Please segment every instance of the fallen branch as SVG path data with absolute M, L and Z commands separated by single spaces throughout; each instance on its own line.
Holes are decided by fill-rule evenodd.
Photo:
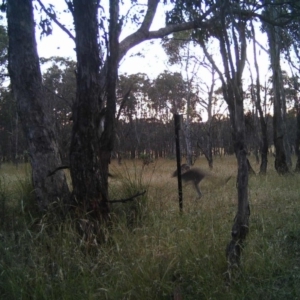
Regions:
M 49 177 L 55 174 L 57 171 L 65 169 L 69 169 L 70 167 L 68 165 L 65 165 L 58 167 L 52 171 L 48 173 L 47 177 Z
M 109 200 L 106 202 L 113 203 L 123 203 L 134 200 L 136 198 L 145 194 L 147 192 L 145 191 L 141 192 L 139 192 L 136 194 L 130 197 L 125 199 L 113 200 Z

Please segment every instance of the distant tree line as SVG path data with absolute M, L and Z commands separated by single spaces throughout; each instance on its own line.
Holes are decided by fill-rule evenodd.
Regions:
M 147 157 L 152 159 L 163 158 L 175 158 L 175 148 L 173 112 L 178 111 L 178 107 L 186 120 L 185 106 L 186 102 L 185 96 L 187 84 L 179 73 L 172 73 L 164 72 L 155 79 L 151 81 L 146 74 L 123 75 L 119 77 L 117 92 L 118 96 L 118 108 L 116 126 L 116 141 L 115 148 L 112 154 L 112 158 L 127 159 L 143 158 Z M 75 78 L 76 63 L 61 57 L 53 57 L 48 59 L 41 59 L 41 63 L 49 66 L 43 74 L 43 82 L 45 89 L 45 103 L 48 111 L 52 116 L 56 131 L 60 152 L 64 163 L 68 163 L 68 159 L 72 124 L 72 107 L 76 93 Z M 201 121 L 201 101 L 210 95 L 198 95 L 194 92 L 190 126 L 191 134 L 191 147 L 194 162 L 201 155 L 208 156 L 207 145 L 211 143 L 212 156 L 230 155 L 234 154 L 229 115 L 217 113 L 211 116 L 209 121 Z M 1 143 L 0 154 L 2 162 L 14 162 L 17 166 L 18 162 L 28 162 L 28 146 L 18 117 L 15 100 L 13 98 L 9 87 L 2 87 L 0 101 L 0 137 Z M 246 141 L 248 153 L 256 156 L 258 163 L 261 141 L 260 118 L 256 112 L 256 107 L 252 106 L 245 114 Z M 288 140 L 294 154 L 296 145 L 297 114 L 293 106 L 287 113 L 286 123 Z M 272 145 L 273 116 L 267 113 L 268 144 Z M 182 156 L 186 158 L 186 141 L 182 130 L 181 135 Z M 271 100 L 272 89 L 268 91 Z

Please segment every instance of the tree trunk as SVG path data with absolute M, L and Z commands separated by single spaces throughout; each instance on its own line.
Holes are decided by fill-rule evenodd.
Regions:
M 295 96 L 295 108 L 297 115 L 297 131 L 295 145 L 295 150 L 297 158 L 297 160 L 295 168 L 295 172 L 300 173 L 300 109 L 298 100 Z
M 14 96 L 17 102 L 18 112 L 28 143 L 32 169 L 32 177 L 34 189 L 38 205 L 41 211 L 47 209 L 49 205 L 59 198 L 65 201 L 69 198 L 69 191 L 64 173 L 62 170 L 49 177 L 48 173 L 61 166 L 61 159 L 55 134 L 51 120 L 43 102 L 45 95 L 42 84 L 42 79 L 36 45 L 32 1 L 30 0 L 7 0 L 7 7 L 8 30 L 9 42 L 9 72 Z
M 183 131 L 186 144 L 186 163 L 190 166 L 194 165 L 193 164 L 192 146 L 191 139 L 190 119 L 189 113 L 187 113 L 187 118 L 185 123 L 183 127 Z
M 114 120 L 108 120 L 104 101 L 105 90 L 100 83 L 100 69 L 102 64 L 98 40 L 97 0 L 86 1 L 84 0 L 74 0 L 74 20 L 76 36 L 77 72 L 77 94 L 73 109 L 73 124 L 70 151 L 70 168 L 73 187 L 73 199 L 78 209 L 85 213 L 89 213 L 89 216 L 96 219 L 107 219 L 109 215 L 108 194 L 108 168 L 110 161 L 111 149 L 109 137 L 106 136 L 107 141 L 103 141 L 104 132 L 107 127 L 107 122 L 111 121 L 113 126 Z
M 188 55 L 186 65 L 186 74 L 187 78 L 188 89 L 186 93 L 187 104 L 186 107 L 187 111 L 187 116 L 186 121 L 183 127 L 183 131 L 186 144 L 186 162 L 188 166 L 192 166 L 193 164 L 193 153 L 192 149 L 191 132 L 191 127 L 190 122 L 191 122 L 190 118 L 191 108 L 191 102 L 192 86 L 191 88 L 192 83 L 192 79 L 189 78 L 188 72 L 189 52 L 189 48 L 188 50 Z
M 254 96 L 256 99 L 255 104 L 259 114 L 262 138 L 261 139 L 261 155 L 260 174 L 265 175 L 266 175 L 267 170 L 268 158 L 268 141 L 267 128 L 267 124 L 261 105 L 261 96 L 260 92 L 261 92 L 260 78 L 256 52 L 256 45 L 255 32 L 253 24 L 251 22 L 251 28 L 253 39 L 253 44 L 254 64 L 256 72 L 256 97 Z
M 271 66 L 273 74 L 272 74 L 274 97 L 274 106 L 273 127 L 273 131 L 274 145 L 276 150 L 275 157 L 275 167 L 276 171 L 280 174 L 285 174 L 289 171 L 288 164 L 290 157 L 288 149 L 289 147 L 287 143 L 286 131 L 286 127 L 284 118 L 285 112 L 284 110 L 285 106 L 285 98 L 283 88 L 282 73 L 280 65 L 280 38 L 276 28 L 274 26 L 266 24 L 270 54 Z M 270 8 L 268 13 L 276 18 L 274 9 Z
M 100 75 L 102 64 L 98 42 L 98 24 L 97 15 L 98 9 L 97 0 L 87 2 L 83 0 L 74 0 L 74 19 L 76 35 L 77 75 L 77 95 L 73 111 L 73 123 L 70 157 L 71 174 L 73 185 L 73 199 L 77 202 L 77 207 L 97 220 L 107 220 L 109 216 L 108 193 L 108 169 L 114 142 L 115 115 L 116 109 L 116 85 L 118 66 L 118 38 L 119 34 L 118 19 L 118 1 L 114 0 L 110 1 L 110 17 L 109 44 L 107 66 L 107 74 Z M 105 107 L 105 96 L 107 101 Z M 107 83 L 102 86 L 101 83 Z M 102 77 L 105 76 L 106 80 Z
M 227 86 L 227 95 L 233 95 L 228 99 L 229 103 L 230 118 L 232 126 L 232 132 L 235 154 L 237 158 L 238 168 L 237 182 L 238 196 L 238 209 L 232 229 L 231 234 L 231 240 L 228 245 L 226 251 L 227 259 L 229 266 L 229 271 L 235 266 L 239 266 L 241 253 L 243 248 L 243 245 L 249 230 L 249 220 L 250 212 L 248 198 L 248 176 L 249 172 L 245 139 L 245 126 L 242 93 L 241 84 L 240 87 L 240 91 L 238 91 L 238 87 L 233 87 L 237 90 L 232 94 L 230 83 Z M 234 104 L 232 101 L 234 99 Z
M 211 120 L 209 123 L 209 126 L 207 134 L 207 154 L 205 154 L 205 156 L 208 162 L 209 167 L 212 171 L 213 167 L 213 163 L 212 146 L 212 135 Z
M 235 154 L 237 158 L 238 168 L 237 180 L 238 198 L 238 207 L 237 212 L 231 233 L 231 240 L 227 246 L 226 253 L 228 264 L 228 276 L 230 281 L 231 270 L 236 266 L 240 266 L 240 258 L 244 242 L 249 230 L 249 220 L 250 212 L 248 198 L 248 174 L 247 153 L 245 141 L 245 126 L 243 100 L 242 74 L 244 69 L 246 58 L 246 40 L 245 29 L 246 25 L 244 21 L 240 20 L 237 24 L 232 24 L 232 37 L 234 49 L 236 65 L 233 64 L 234 59 L 231 53 L 232 50 L 230 46 L 228 32 L 226 31 L 225 20 L 226 11 L 223 11 L 223 18 L 221 18 L 221 24 L 224 29 L 222 33 L 219 37 L 220 45 L 220 50 L 224 67 L 226 83 L 220 71 L 218 72 L 221 77 L 223 94 L 229 108 Z M 238 32 L 238 38 L 236 35 Z

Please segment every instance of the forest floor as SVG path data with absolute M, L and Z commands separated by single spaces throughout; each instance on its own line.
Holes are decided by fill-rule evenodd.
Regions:
M 196 299 L 300 299 L 300 175 L 278 176 L 274 169 L 274 159 L 270 156 L 267 176 L 253 176 L 249 177 L 250 229 L 242 256 L 240 268 L 234 272 L 230 286 L 226 280 L 227 265 L 225 253 L 237 208 L 236 174 L 237 168 L 235 157 L 214 158 L 214 168 L 211 172 L 204 158 L 197 159 L 195 166 L 211 173 L 200 184 L 203 195 L 200 200 L 191 185 L 183 184 L 183 213 L 179 213 L 177 182 L 171 175 L 176 168 L 176 160 L 159 159 L 144 167 L 141 161 L 123 161 L 122 166 L 113 160 L 109 171 L 113 176 L 109 181 L 110 199 L 123 199 L 146 189 L 145 195 L 127 203 L 112 204 L 112 224 L 103 230 L 106 240 L 100 244 L 95 239 L 88 242 L 80 234 L 73 219 L 67 217 L 63 221 L 55 216 L 55 211 L 42 215 L 36 213 L 28 165 L 20 165 L 17 170 L 13 165 L 3 164 L 0 170 L 0 299 Z M 260 166 L 255 164 L 254 157 L 249 157 L 252 167 L 258 172 Z

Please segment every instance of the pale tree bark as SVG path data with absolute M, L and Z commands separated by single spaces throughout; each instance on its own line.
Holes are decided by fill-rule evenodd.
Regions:
M 268 142 L 267 127 L 267 123 L 264 115 L 263 112 L 261 104 L 261 96 L 260 91 L 261 93 L 260 76 L 259 69 L 257 59 L 256 42 L 254 26 L 253 25 L 251 21 L 251 28 L 253 43 L 253 47 L 254 63 L 256 74 L 256 95 L 254 95 L 255 99 L 255 104 L 257 109 L 259 113 L 260 122 L 262 138 L 261 143 L 261 155 L 260 174 L 265 175 L 266 175 L 267 170 L 268 158 Z
M 280 63 L 281 42 L 280 40 L 279 29 L 269 24 L 266 24 L 271 64 L 272 73 L 272 77 L 274 100 L 273 132 L 273 136 L 275 149 L 275 167 L 276 171 L 280 174 L 285 174 L 289 172 L 289 164 L 291 164 L 291 159 L 289 147 L 287 139 L 286 127 L 285 122 L 285 97 L 283 85 L 282 74 Z M 274 7 L 270 6 L 267 11 L 268 15 L 275 19 L 277 14 Z
M 35 193 L 38 205 L 41 210 L 47 209 L 50 204 L 60 199 L 68 202 L 69 192 L 65 176 L 63 170 L 57 171 L 53 176 L 48 176 L 49 173 L 61 165 L 61 159 L 55 134 L 50 117 L 45 108 L 43 101 L 45 97 L 43 88 L 35 37 L 32 0 L 7 0 L 7 7 L 8 32 L 9 40 L 9 71 L 13 93 L 17 102 L 18 112 L 29 146 L 29 152 L 32 169 L 32 179 Z

